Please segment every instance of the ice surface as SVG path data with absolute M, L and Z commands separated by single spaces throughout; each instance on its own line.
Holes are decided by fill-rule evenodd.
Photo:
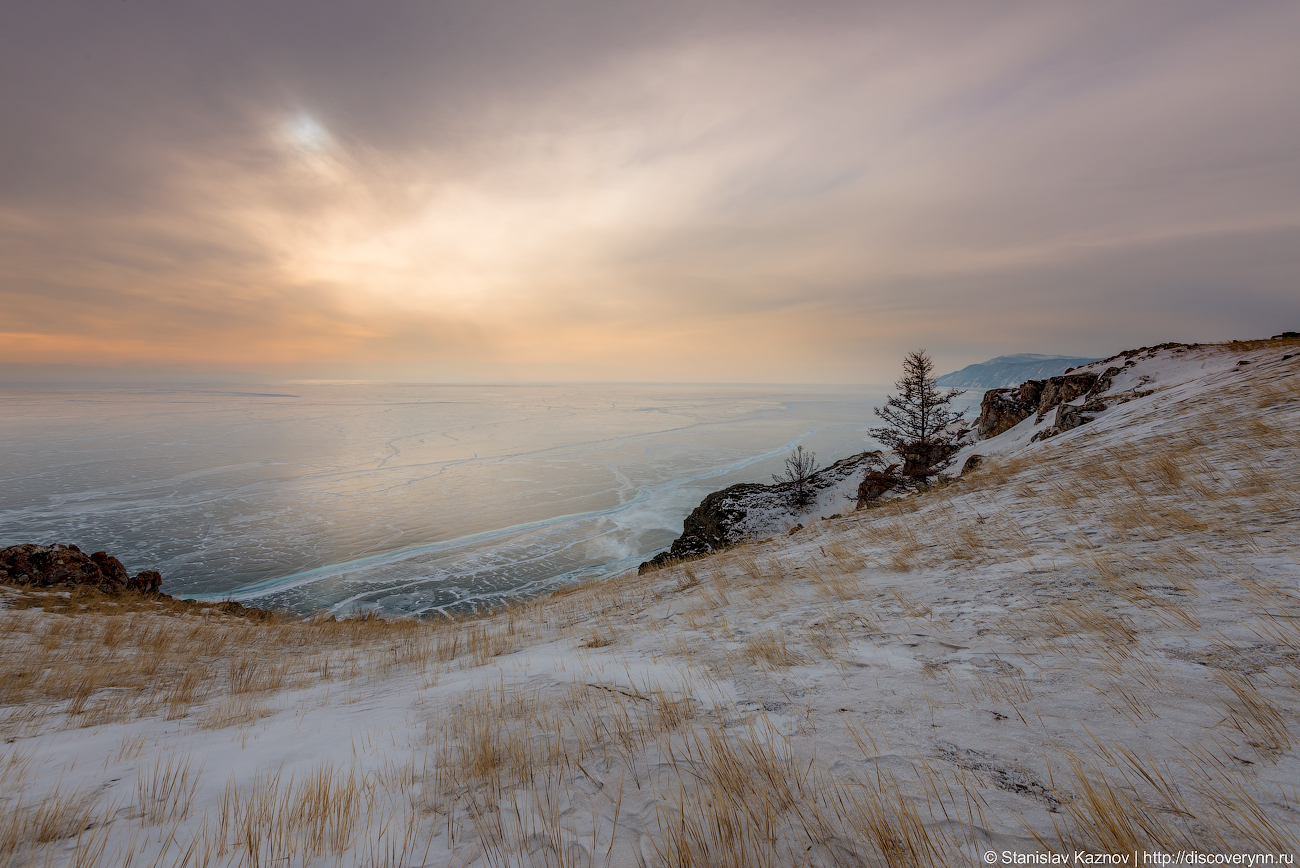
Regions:
M 872 406 L 882 402 L 885 387 L 693 386 L 686 385 L 445 386 L 297 383 L 260 389 L 54 386 L 4 389 L 11 413 L 0 422 L 0 544 L 68 542 L 117 554 L 130 570 L 160 569 L 168 593 L 241 599 L 303 611 L 314 609 L 419 612 L 493 603 L 580 577 L 618 573 L 666 546 L 681 532 L 681 521 L 706 493 L 740 481 L 767 481 L 796 443 L 814 450 L 824 464 L 867 448 Z

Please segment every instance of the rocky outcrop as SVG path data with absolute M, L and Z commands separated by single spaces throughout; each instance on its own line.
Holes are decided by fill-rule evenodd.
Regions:
M 160 588 L 162 577 L 158 571 L 150 570 L 143 570 L 128 582 L 128 588 L 146 593 L 163 595 Z
M 1049 427 L 1035 434 L 1033 441 L 1047 439 L 1091 422 L 1097 417 L 1094 415 L 1107 409 L 1106 404 L 1098 401 L 1089 401 L 1082 405 L 1070 404 L 1061 404 L 1057 406 L 1055 419 Z
M 987 391 L 981 404 L 981 411 L 976 423 L 976 435 L 979 440 L 989 439 L 1010 429 L 1037 410 L 1046 380 L 1029 380 L 1017 387 L 996 389 Z
M 857 491 L 858 500 L 857 505 L 860 507 L 879 498 L 889 491 L 895 489 L 904 482 L 897 472 L 899 465 L 893 464 L 883 470 L 877 469 L 868 469 Z
M 1038 420 L 1041 421 L 1047 413 L 1061 404 L 1072 401 L 1091 392 L 1098 382 L 1098 374 L 1091 372 L 1077 372 L 1049 378 L 1042 389 L 1038 409 Z
M 755 536 L 758 528 L 766 527 L 773 519 L 794 514 L 788 485 L 766 485 L 755 483 L 741 483 L 710 494 L 685 519 L 682 533 L 666 552 L 662 552 L 640 566 L 639 573 L 661 567 L 673 561 L 694 557 L 723 549 Z M 880 452 L 865 452 L 841 460 L 813 474 L 808 481 L 816 495 L 839 485 L 866 469 L 870 470 L 884 467 Z
M 1035 413 L 1039 423 L 1055 408 L 1058 413 L 1058 424 L 1054 426 L 1056 434 L 1092 420 L 1077 412 L 1081 408 L 1063 409 L 1079 397 L 1100 395 L 1110 388 L 1114 377 L 1121 372 L 1122 368 L 1110 367 L 1101 375 L 1091 371 L 1072 372 L 1042 380 L 1031 380 L 1014 389 L 997 389 L 986 392 L 976 424 L 976 435 L 979 440 L 990 439 L 1008 430 Z
M 22 544 L 0 549 L 0 583 L 31 585 L 41 587 L 64 586 L 90 586 L 106 593 L 118 593 L 129 590 L 160 594 L 161 574 L 152 570 L 144 570 L 132 578 L 118 559 L 102 551 L 87 555 L 74 545 L 53 545 Z
M 1106 369 L 1098 378 L 1097 382 L 1091 391 L 1092 395 L 1100 395 L 1105 393 L 1110 390 L 1113 384 L 1114 377 L 1119 375 L 1124 368 L 1113 366 Z
M 916 480 L 924 481 L 926 477 L 936 475 L 946 469 L 950 457 L 961 449 L 969 430 L 959 432 L 954 442 L 931 444 L 927 446 L 915 445 L 904 447 L 901 453 L 904 463 L 901 472 L 902 476 Z
M 685 518 L 682 534 L 672 544 L 669 550 L 659 554 L 640 566 L 639 572 L 643 573 L 649 568 L 659 567 L 669 562 L 702 555 L 734 545 L 745 538 L 744 525 L 753 510 L 767 511 L 774 510 L 784 501 L 775 491 L 776 487 L 753 483 L 742 483 L 710 494 Z
M 1035 413 L 1039 424 L 1055 409 L 1057 417 L 1052 424 L 1034 435 L 1035 440 L 1045 439 L 1088 423 L 1109 405 L 1144 396 L 1151 392 L 1133 388 L 1121 394 L 1110 394 L 1116 378 L 1127 369 L 1137 365 L 1139 360 L 1152 358 L 1161 351 L 1168 350 L 1178 354 L 1193 349 L 1200 345 L 1169 342 L 1153 346 L 1127 350 L 1092 366 L 1111 363 L 1102 373 L 1072 369 L 1061 375 L 1041 380 L 1030 380 L 1015 388 L 990 390 L 985 393 L 976 427 L 977 440 L 986 440 L 1003 433 Z M 1085 397 L 1084 403 L 1074 403 Z

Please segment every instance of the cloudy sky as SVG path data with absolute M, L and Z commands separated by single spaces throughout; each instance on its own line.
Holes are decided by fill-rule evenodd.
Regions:
M 929 347 L 942 371 L 1012 351 L 1100 355 L 1151 342 L 1259 337 L 1300 326 L 1300 10 L 1296 2 L 940 2 L 456 0 L 166 2 L 162 0 L 15 0 L 0 7 L 0 362 L 224 368 L 290 376 L 422 379 L 875 382 L 893 380 L 903 350 Z

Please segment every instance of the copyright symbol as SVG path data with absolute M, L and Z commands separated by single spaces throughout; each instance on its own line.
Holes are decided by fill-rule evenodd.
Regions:
M 983 857 L 985 863 L 992 864 L 996 863 L 998 859 L 998 854 L 994 851 L 986 851 Z

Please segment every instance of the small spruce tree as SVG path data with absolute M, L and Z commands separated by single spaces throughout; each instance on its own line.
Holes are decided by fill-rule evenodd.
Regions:
M 786 471 L 782 474 L 773 476 L 773 481 L 778 485 L 787 487 L 790 501 L 796 508 L 803 509 L 811 502 L 813 495 L 811 476 L 817 471 L 817 462 L 814 452 L 805 452 L 801 444 L 785 461 Z
M 944 469 L 951 461 L 959 434 L 948 427 L 963 417 L 964 411 L 955 412 L 949 408 L 951 400 L 964 392 L 960 389 L 952 389 L 942 392 L 935 388 L 932 362 L 923 349 L 907 353 L 903 361 L 903 375 L 895 384 L 898 394 L 889 396 L 885 406 L 873 408 L 874 414 L 885 422 L 881 427 L 869 430 L 870 435 L 904 459 L 903 475 L 920 479 Z

